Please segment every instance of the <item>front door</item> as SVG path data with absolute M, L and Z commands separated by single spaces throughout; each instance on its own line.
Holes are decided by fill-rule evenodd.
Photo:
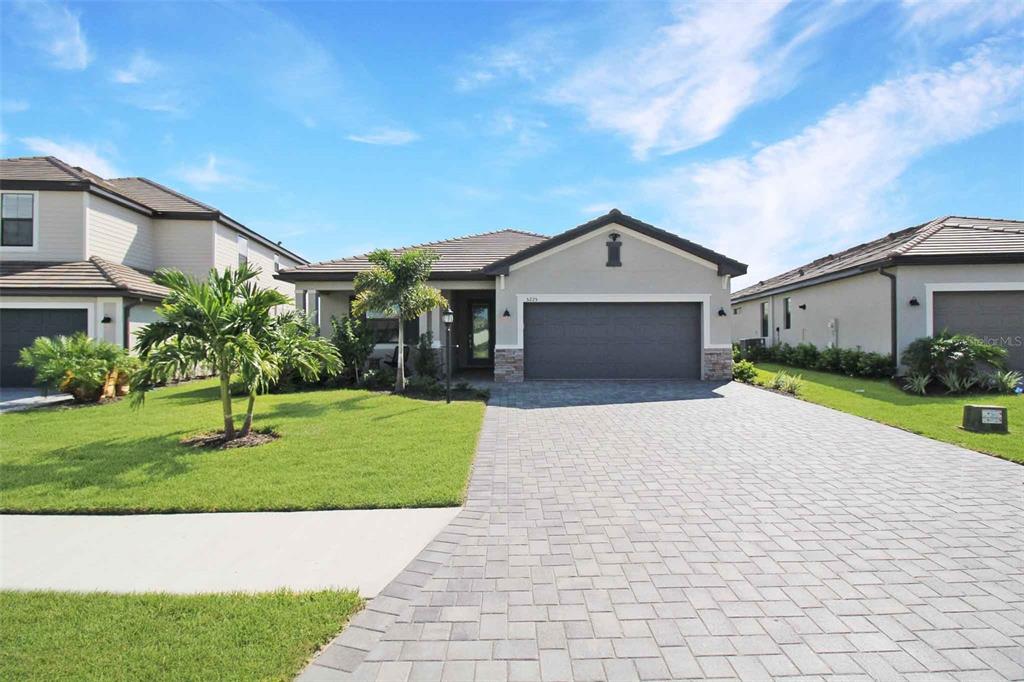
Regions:
M 493 365 L 494 337 L 494 302 L 487 300 L 476 300 L 470 299 L 468 303 L 468 315 L 469 319 L 468 332 L 469 336 L 467 345 L 468 349 L 468 365 L 481 366 Z

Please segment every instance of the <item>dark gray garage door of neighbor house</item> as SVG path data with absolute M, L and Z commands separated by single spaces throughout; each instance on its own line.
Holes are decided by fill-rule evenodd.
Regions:
M 936 334 L 946 329 L 955 333 L 969 333 L 1008 349 L 1008 366 L 1024 372 L 1024 291 L 972 291 L 968 292 L 934 292 L 933 328 Z
M 701 305 L 697 303 L 603 303 L 527 303 L 524 309 L 524 359 L 525 379 L 628 379 L 699 378 L 701 351 Z
M 66 335 L 87 331 L 87 311 L 83 309 L 0 309 L 0 385 L 13 387 L 18 386 L 31 386 L 35 375 L 32 370 L 15 366 L 21 349 L 30 345 L 37 337 L 44 336 Z

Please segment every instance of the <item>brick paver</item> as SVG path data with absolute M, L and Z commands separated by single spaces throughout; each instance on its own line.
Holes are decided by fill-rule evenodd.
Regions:
M 647 680 L 696 678 L 993 679 L 1024 679 L 1024 467 L 747 386 L 668 383 L 529 384 L 497 388 L 486 415 L 465 511 L 305 670 L 302 679 L 450 680 Z

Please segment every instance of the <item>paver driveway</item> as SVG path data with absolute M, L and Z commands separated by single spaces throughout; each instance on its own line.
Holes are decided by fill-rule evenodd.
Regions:
M 465 511 L 306 670 L 303 679 L 612 680 L 717 677 L 752 679 L 840 676 L 865 679 L 1024 679 L 1024 467 L 743 385 L 712 386 L 693 383 L 597 383 L 500 386 L 488 408 Z

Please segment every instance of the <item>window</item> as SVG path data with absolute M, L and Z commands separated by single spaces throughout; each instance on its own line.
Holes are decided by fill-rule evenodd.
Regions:
M 248 264 L 248 240 L 240 235 L 237 239 L 238 263 L 238 267 Z
M 0 229 L 0 246 L 11 247 L 34 247 L 34 195 L 29 193 L 3 193 L 2 198 L 2 229 Z
M 276 273 L 280 272 L 280 258 L 278 254 L 274 254 L 273 264 L 274 272 Z
M 784 329 L 790 329 L 792 320 L 791 309 L 791 298 L 786 296 L 783 300 L 784 316 Z
M 733 315 L 738 315 L 741 313 L 742 307 L 734 307 L 732 313 L 733 311 Z
M 375 344 L 398 344 L 398 320 L 383 313 L 369 312 L 364 318 L 367 328 L 373 331 L 374 340 Z M 404 339 L 405 344 L 414 344 L 418 341 L 419 333 L 419 319 L 405 320 Z M 351 307 L 354 297 L 349 298 L 349 314 L 351 314 Z
M 760 304 L 761 318 L 761 337 L 767 338 L 769 335 L 769 327 L 768 304 L 764 302 Z

